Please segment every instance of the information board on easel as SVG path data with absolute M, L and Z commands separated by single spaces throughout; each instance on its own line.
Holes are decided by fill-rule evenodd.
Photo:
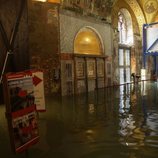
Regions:
M 44 90 L 42 88 L 38 90 L 36 88 L 36 86 L 42 84 L 42 78 L 38 78 L 38 77 L 42 77 L 42 71 L 37 71 L 33 70 L 35 71 L 27 71 L 15 73 L 9 73 L 5 75 L 3 80 L 4 90 L 6 109 L 6 117 L 8 122 L 8 126 L 10 137 L 11 145 L 13 149 L 16 153 L 25 151 L 31 146 L 39 141 L 38 121 L 37 117 L 37 106 L 38 110 L 45 110 L 45 105 L 41 106 L 40 106 L 42 102 L 44 104 L 44 92 L 41 92 L 41 97 L 37 91 Z M 38 101 L 41 99 L 43 101 Z M 37 102 L 39 106 L 36 105 Z
M 46 111 L 45 102 L 44 89 L 43 74 L 42 70 L 31 70 L 29 71 L 25 71 L 32 76 L 33 85 L 35 100 L 36 107 L 37 111 L 41 112 L 45 112 Z

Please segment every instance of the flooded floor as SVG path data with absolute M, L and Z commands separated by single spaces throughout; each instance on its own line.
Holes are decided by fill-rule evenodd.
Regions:
M 133 85 L 128 84 L 128 85 L 112 88 L 101 89 L 95 92 L 74 97 L 65 97 L 61 98 L 55 97 L 46 97 L 46 105 L 47 111 L 44 113 L 39 113 L 39 125 L 40 139 L 39 143 L 29 148 L 28 154 L 23 154 L 25 153 L 14 155 L 11 150 L 8 133 L 7 124 L 5 117 L 5 109 L 4 105 L 0 105 L 0 155 L 4 158 L 19 158 L 23 157 L 36 158 L 157 158 L 158 156 L 158 86 L 156 82 L 146 82 Z

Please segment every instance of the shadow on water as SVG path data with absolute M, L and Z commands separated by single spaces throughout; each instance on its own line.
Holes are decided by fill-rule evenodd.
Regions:
M 47 112 L 39 114 L 39 120 L 40 142 L 31 148 L 29 149 L 29 153 L 27 157 L 50 158 L 117 158 L 156 158 L 158 154 L 158 108 L 157 104 L 158 102 L 157 98 L 158 94 L 156 82 L 139 83 L 134 85 L 127 84 L 123 86 L 112 88 L 101 89 L 97 91 L 86 94 L 81 94 L 76 96 L 62 97 L 46 97 L 46 104 Z M 5 118 L 3 114 L 5 110 L 4 106 L 1 106 L 0 113 L 1 113 L 0 120 L 0 146 L 4 149 L 2 153 L 3 157 L 22 157 L 22 155 L 13 155 L 10 149 Z

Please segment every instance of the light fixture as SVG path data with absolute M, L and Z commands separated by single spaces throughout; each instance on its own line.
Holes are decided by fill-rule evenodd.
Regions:
M 88 44 L 90 42 L 90 38 L 86 37 L 85 40 Z
M 60 3 L 60 0 L 47 0 L 48 2 L 55 3 Z
M 60 3 L 60 0 L 34 0 L 32 1 L 43 2 L 47 2 L 56 3 Z
M 48 0 L 32 0 L 34 1 L 45 2 Z

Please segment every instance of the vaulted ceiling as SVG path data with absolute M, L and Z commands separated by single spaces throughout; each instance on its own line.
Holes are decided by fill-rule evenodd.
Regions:
M 158 0 L 124 0 L 127 2 L 134 12 L 139 20 L 141 19 L 141 18 L 145 20 L 144 22 L 148 23 L 155 22 L 156 20 L 156 16 L 158 12 Z M 121 1 L 119 0 L 115 0 L 115 2 L 118 1 L 121 3 Z
M 148 23 L 150 23 L 158 21 L 158 15 L 157 17 L 158 11 L 158 0 L 115 0 L 113 4 L 113 10 L 118 9 L 118 10 L 123 7 L 127 8 L 130 12 L 133 18 L 134 16 L 138 25 L 140 34 L 143 32 L 141 32 L 143 24 Z M 126 3 L 127 5 L 124 4 Z
M 119 9 L 125 8 L 130 11 L 131 16 L 135 19 L 133 19 L 138 26 L 139 30 L 141 30 L 144 23 L 150 23 L 158 21 L 158 0 L 62 0 L 62 6 L 66 9 L 70 9 L 70 10 L 79 12 L 83 14 L 84 15 L 97 16 L 95 17 L 100 16 L 101 18 L 105 18 L 108 22 L 109 19 L 113 21 L 113 17 L 117 17 Z
M 133 11 L 135 13 L 138 20 L 141 21 L 148 23 L 153 22 L 157 20 L 158 20 L 157 16 L 158 10 L 158 0 L 62 0 L 62 4 L 65 6 L 70 7 L 70 6 L 75 8 L 75 7 L 79 9 L 81 8 L 86 10 L 86 11 L 90 10 L 88 11 L 95 14 L 107 15 L 107 12 L 109 12 L 117 5 L 115 4 L 121 3 L 119 4 L 127 3 L 129 6 Z M 101 13 L 102 12 L 104 13 Z

